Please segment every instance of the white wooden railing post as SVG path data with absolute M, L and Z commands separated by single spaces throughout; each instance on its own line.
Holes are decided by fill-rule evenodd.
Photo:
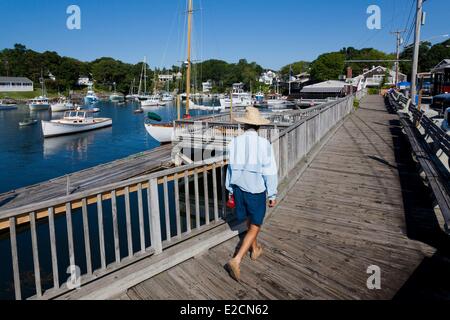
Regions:
M 150 201 L 149 205 L 150 215 L 149 214 L 150 220 L 150 228 L 151 244 L 156 254 L 162 253 L 162 247 L 161 226 L 160 211 L 158 189 L 158 183 L 156 178 L 149 180 L 149 187 Z

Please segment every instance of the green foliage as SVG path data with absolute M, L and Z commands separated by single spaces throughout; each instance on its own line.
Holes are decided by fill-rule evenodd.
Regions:
M 249 62 L 245 59 L 241 59 L 236 64 L 224 62 L 226 61 L 212 59 L 193 65 L 194 74 L 195 82 L 201 91 L 201 83 L 211 80 L 213 84 L 213 92 L 224 92 L 229 90 L 233 83 L 243 82 L 249 90 L 251 87 L 259 85 L 259 83 L 256 85 L 260 75 L 263 71 L 263 68 L 255 62 Z
M 448 40 L 438 44 L 432 46 L 430 42 L 421 42 L 419 49 L 419 61 L 418 72 L 428 72 L 439 63 L 443 60 L 450 58 L 450 40 Z M 407 74 L 410 79 L 412 70 L 412 62 L 401 62 L 400 65 L 401 72 Z M 401 54 L 399 58 L 407 60 L 412 60 L 413 56 L 413 45 L 404 50 Z
M 306 72 L 308 72 L 310 67 L 311 63 L 306 61 L 299 61 L 285 66 L 281 68 L 280 72 L 282 77 L 286 79 L 289 77 L 290 68 L 292 67 L 293 74 L 296 75 Z
M 380 89 L 376 88 L 368 88 L 368 94 L 371 95 L 378 95 L 380 91 Z
M 323 81 L 335 79 L 338 79 L 339 75 L 341 75 L 344 69 L 345 65 L 344 61 L 345 59 L 345 54 L 338 52 L 333 52 L 320 55 L 312 64 L 310 73 L 312 78 L 317 81 Z
M 353 103 L 353 106 L 355 110 L 359 109 L 360 103 L 361 102 L 357 99 L 355 99 Z

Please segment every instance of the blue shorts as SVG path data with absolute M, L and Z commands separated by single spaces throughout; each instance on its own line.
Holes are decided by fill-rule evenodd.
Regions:
M 233 186 L 233 193 L 235 198 L 237 219 L 241 222 L 250 219 L 251 224 L 259 226 L 263 225 L 266 213 L 267 201 L 266 193 L 254 194 L 242 191 L 239 187 Z

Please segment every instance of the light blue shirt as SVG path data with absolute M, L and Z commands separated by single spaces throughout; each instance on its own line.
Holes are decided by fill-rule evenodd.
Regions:
M 278 179 L 277 166 L 274 151 L 272 145 L 267 139 L 260 137 L 256 131 L 252 130 L 248 130 L 243 135 L 233 138 L 228 147 L 229 155 L 229 164 L 226 179 L 226 188 L 232 195 L 233 191 L 233 186 L 237 186 L 243 191 L 255 194 L 266 192 L 269 200 L 275 200 L 277 196 Z

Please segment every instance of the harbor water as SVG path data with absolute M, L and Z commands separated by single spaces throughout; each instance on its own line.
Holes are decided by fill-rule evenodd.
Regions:
M 61 118 L 63 113 L 51 113 L 50 111 L 30 112 L 28 106 L 21 106 L 16 110 L 0 111 L 0 193 L 27 186 L 115 160 L 144 151 L 151 150 L 161 144 L 146 133 L 144 125 L 146 113 L 136 115 L 133 111 L 139 107 L 139 103 L 127 103 L 123 105 L 114 104 L 109 102 L 100 102 L 95 106 L 100 108 L 100 112 L 95 116 L 112 118 L 113 122 L 112 127 L 84 133 L 46 139 L 43 138 L 40 120 L 36 125 L 24 127 L 19 127 L 19 122 L 27 118 L 46 120 Z M 167 106 L 151 109 L 162 117 L 164 122 L 176 119 L 177 115 L 176 107 L 172 104 Z M 212 113 L 206 111 L 192 110 L 190 115 L 194 116 Z

